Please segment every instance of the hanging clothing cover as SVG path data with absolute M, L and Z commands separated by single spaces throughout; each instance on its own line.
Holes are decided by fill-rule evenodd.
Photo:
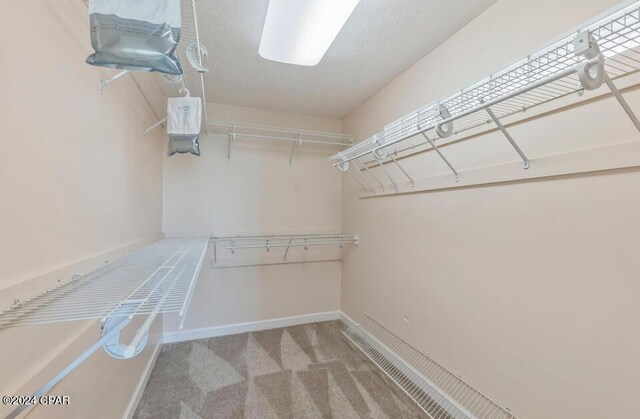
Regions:
M 167 114 L 167 129 L 169 138 L 168 155 L 171 156 L 176 153 L 190 153 L 199 156 L 200 152 L 199 144 L 198 140 L 201 127 L 202 111 L 201 97 L 177 97 L 168 99 Z
M 89 7 L 91 42 L 95 52 L 88 57 L 86 61 L 90 65 L 139 71 L 154 71 L 176 75 L 184 73 L 175 52 L 180 38 L 181 23 L 180 0 L 89 0 Z

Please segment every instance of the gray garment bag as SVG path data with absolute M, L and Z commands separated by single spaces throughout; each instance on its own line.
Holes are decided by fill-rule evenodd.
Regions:
M 90 65 L 138 71 L 154 71 L 178 76 L 183 73 L 182 65 L 175 53 L 180 37 L 180 11 L 179 0 L 159 0 L 138 2 L 129 0 L 91 0 L 89 5 L 91 42 L 95 52 L 88 57 L 86 61 Z

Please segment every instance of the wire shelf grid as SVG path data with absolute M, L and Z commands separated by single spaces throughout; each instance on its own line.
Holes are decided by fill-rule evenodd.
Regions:
M 343 146 L 350 146 L 353 142 L 355 137 L 340 133 L 283 127 L 260 124 L 233 122 L 211 120 L 207 122 L 213 133 L 232 135 L 240 137 L 259 138 L 263 138 L 276 140 L 308 142 L 320 144 Z
M 112 316 L 130 316 L 157 313 L 179 313 L 182 317 L 186 314 L 209 240 L 205 239 L 163 239 L 104 266 L 86 275 L 73 279 L 17 305 L 0 312 L 0 329 L 18 326 L 79 320 L 99 319 L 103 321 Z
M 578 32 L 589 31 L 597 42 L 605 59 L 605 70 L 613 80 L 638 72 L 640 68 L 640 1 L 634 3 L 594 23 L 583 26 L 577 31 L 500 71 L 443 99 L 426 106 L 401 119 L 386 126 L 384 130 L 329 158 L 335 164 L 361 158 L 375 151 L 409 139 L 419 134 L 433 130 L 440 124 L 455 120 L 455 134 L 485 125 L 491 121 L 481 104 L 491 102 L 491 108 L 498 119 L 520 113 L 532 108 L 584 90 L 575 71 L 578 65 L 586 63 L 588 59 L 574 53 L 574 39 Z M 448 111 L 448 115 L 441 112 L 442 107 Z

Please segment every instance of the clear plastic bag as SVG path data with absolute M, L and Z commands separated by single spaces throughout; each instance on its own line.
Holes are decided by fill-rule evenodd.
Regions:
M 200 97 L 187 97 L 178 98 L 169 98 L 167 106 L 167 130 L 169 139 L 168 150 L 168 157 L 178 153 L 190 153 L 200 157 L 199 136 L 201 128 L 202 110 L 202 103 Z
M 86 61 L 90 65 L 139 71 L 154 71 L 176 75 L 184 73 L 181 64 L 175 53 L 180 38 L 181 24 L 180 0 L 89 0 L 89 7 L 91 42 L 95 52 L 88 57 Z

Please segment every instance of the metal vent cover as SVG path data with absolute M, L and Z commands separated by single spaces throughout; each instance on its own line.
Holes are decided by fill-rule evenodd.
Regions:
M 495 419 L 518 419 L 513 413 L 473 387 L 459 376 L 454 374 L 439 363 L 413 346 L 404 339 L 391 331 L 365 313 L 358 324 L 347 318 L 342 332 L 346 338 L 364 353 L 368 359 L 378 366 L 384 374 L 394 382 L 432 419 L 468 418 Z

